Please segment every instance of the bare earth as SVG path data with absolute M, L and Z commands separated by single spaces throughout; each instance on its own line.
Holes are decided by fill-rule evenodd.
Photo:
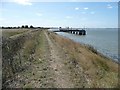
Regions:
M 65 64 L 63 62 L 64 58 L 62 57 L 60 52 L 59 51 L 60 48 L 55 45 L 50 39 L 46 33 L 44 33 L 47 39 L 50 49 L 50 67 L 54 70 L 54 74 L 55 74 L 54 78 L 56 82 L 55 83 L 57 87 L 61 88 L 66 87 L 66 88 L 71 87 L 69 88 L 74 87 L 74 85 L 70 80 L 70 76 L 68 75 L 69 71 L 65 70 Z
M 18 54 L 13 55 L 13 61 L 16 60 L 20 59 L 22 64 L 21 67 L 25 67 L 23 70 L 10 75 L 10 77 L 6 76 L 6 72 L 8 72 L 5 68 L 2 70 L 5 70 L 3 74 L 5 75 L 5 80 L 3 84 L 3 88 L 7 88 L 5 87 L 12 88 L 62 88 L 84 88 L 93 87 L 91 88 L 98 87 L 116 87 L 118 86 L 117 81 L 117 77 L 118 73 L 117 68 L 118 67 L 117 63 L 113 62 L 107 58 L 104 57 L 96 54 L 97 53 L 94 53 L 85 46 L 82 46 L 68 39 L 63 38 L 53 33 L 49 32 L 45 30 L 37 30 L 35 31 L 31 31 L 21 32 L 20 34 L 16 36 L 11 36 L 9 37 L 15 38 L 19 38 L 19 35 L 21 36 L 22 36 L 24 32 L 24 35 L 22 39 L 25 39 L 24 43 L 22 44 L 22 48 L 19 49 L 15 52 Z M 2 66 L 7 67 L 5 63 L 5 65 Z M 26 39 L 25 35 L 26 36 L 28 37 Z M 7 60 L 5 59 L 3 58 L 3 60 Z M 16 65 L 19 65 L 19 61 L 18 64 Z M 6 58 L 9 59 L 9 58 L 10 57 Z

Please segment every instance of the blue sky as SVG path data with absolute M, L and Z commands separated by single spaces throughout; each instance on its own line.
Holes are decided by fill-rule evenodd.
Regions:
M 1 14 L 0 15 L 0 21 L 2 26 L 16 26 L 27 25 L 51 27 L 60 27 L 58 26 L 67 27 L 79 27 L 83 28 L 84 27 L 95 28 L 99 28 L 106 27 L 104 28 L 118 27 L 118 3 L 116 2 L 29 2 L 29 0 L 17 0 L 14 2 L 2 2 L 0 9 Z

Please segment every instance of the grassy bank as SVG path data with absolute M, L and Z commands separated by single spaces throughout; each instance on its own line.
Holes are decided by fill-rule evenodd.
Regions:
M 44 30 L 38 30 L 32 29 L 34 30 L 23 30 L 7 31 L 3 32 L 3 38 L 4 38 L 2 42 L 2 66 L 3 73 L 2 71 L 3 86 L 4 88 L 9 87 L 16 88 L 14 87 L 21 88 L 50 88 L 59 87 L 59 81 L 63 82 L 64 83 L 69 86 L 72 84 L 74 89 L 75 88 L 106 88 L 104 87 L 111 88 L 118 87 L 118 64 L 112 61 L 112 60 L 101 55 L 93 48 L 85 45 L 82 45 L 73 41 L 69 39 L 63 38 L 63 37 L 56 34 L 43 29 Z M 63 78 L 63 81 L 60 80 Z M 55 67 L 55 69 L 53 68 L 51 67 Z M 69 76 L 69 79 L 65 79 L 68 78 Z
M 19 34 L 23 33 L 29 30 L 30 29 L 22 29 L 24 30 L 20 29 L 3 29 L 2 31 L 2 35 L 5 39 L 6 38 Z
M 32 66 L 30 66 L 34 59 L 33 60 L 37 44 L 40 42 L 38 40 L 39 36 L 38 38 L 39 34 L 38 31 L 34 31 L 33 33 L 33 31 L 23 30 L 13 30 L 15 31 L 11 30 L 13 31 L 6 31 L 4 32 L 3 30 L 3 37 L 6 37 L 6 39 L 3 39 L 2 44 L 3 42 L 2 47 L 2 64 L 3 62 L 2 66 L 3 68 L 2 77 L 3 87 L 5 83 L 6 85 L 8 80 L 9 81 L 10 78 L 14 77 L 17 73 L 22 72 L 25 70 L 26 70 L 31 67 Z M 7 34 L 7 38 L 6 36 Z
M 52 33 L 50 34 L 49 34 L 52 40 L 54 40 L 66 54 L 66 57 L 70 58 L 66 60 L 65 65 L 67 65 L 69 69 L 70 68 L 73 73 L 78 73 L 79 71 L 76 72 L 74 69 L 75 67 L 80 66 L 81 66 L 83 73 L 86 77 L 87 79 L 88 77 L 89 85 L 86 84 L 86 87 L 118 87 L 118 64 L 112 60 L 104 56 L 99 53 L 93 48 L 89 46 L 83 45 L 80 44 L 73 41 L 69 39 L 64 38 L 56 34 Z M 81 76 L 77 76 L 73 74 L 72 74 L 75 79 L 78 85 L 78 83 L 80 78 L 79 77 Z M 79 88 L 79 85 L 78 86 Z

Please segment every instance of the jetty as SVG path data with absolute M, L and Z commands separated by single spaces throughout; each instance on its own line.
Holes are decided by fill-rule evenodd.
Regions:
M 59 29 L 52 32 L 67 32 L 72 34 L 81 35 L 86 35 L 86 33 L 85 29 L 75 28 L 68 28 L 70 27 L 66 28 L 63 28 L 59 27 Z

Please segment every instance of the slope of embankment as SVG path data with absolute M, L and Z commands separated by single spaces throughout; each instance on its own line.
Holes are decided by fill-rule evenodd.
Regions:
M 11 34 L 4 39 L 3 38 L 2 46 L 3 60 L 2 58 L 3 64 L 3 88 L 7 88 L 5 87 L 12 88 L 36 88 L 51 88 L 89 88 L 87 87 L 94 88 L 105 88 L 118 87 L 118 64 L 107 58 L 103 56 L 102 56 L 91 47 L 85 46 L 77 43 L 69 39 L 64 38 L 52 32 L 42 29 L 44 30 L 27 30 L 22 32 Z

